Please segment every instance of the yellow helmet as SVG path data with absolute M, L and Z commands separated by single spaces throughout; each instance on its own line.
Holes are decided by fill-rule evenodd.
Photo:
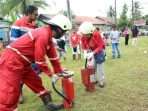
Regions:
M 54 16 L 50 21 L 49 19 L 48 24 L 51 24 L 59 27 L 63 30 L 65 31 L 73 29 L 72 28 L 72 24 L 68 18 L 66 16 L 62 15 L 58 15 Z
M 80 32 L 83 34 L 92 34 L 95 28 L 94 27 L 92 23 L 90 22 L 84 22 L 80 25 L 79 29 L 79 33 Z

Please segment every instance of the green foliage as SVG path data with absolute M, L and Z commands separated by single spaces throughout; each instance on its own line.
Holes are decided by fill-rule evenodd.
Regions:
M 111 59 L 111 52 L 112 54 L 111 45 L 107 47 L 106 46 L 107 59 L 104 65 L 105 67 L 106 83 L 106 87 L 102 89 L 96 86 L 96 91 L 92 93 L 86 92 L 81 82 L 81 78 L 80 71 L 84 66 L 84 59 L 75 61 L 72 60 L 72 54 L 71 49 L 68 48 L 67 58 L 66 61 L 62 60 L 62 64 L 67 68 L 74 71 L 75 73 L 74 77 L 75 89 L 76 94 L 75 97 L 75 105 L 72 111 L 147 111 L 148 109 L 148 79 L 147 81 L 148 75 L 148 53 L 144 55 L 144 51 L 146 50 L 148 51 L 147 45 L 148 43 L 148 38 L 146 37 L 140 37 L 138 41 L 138 46 L 136 47 L 131 46 L 131 38 L 129 41 L 129 46 L 125 46 L 124 43 L 124 38 L 121 38 L 121 42 L 120 46 L 122 54 L 121 58 L 119 59 Z M 24 87 L 25 103 L 21 105 L 19 105 L 19 110 L 22 111 L 46 111 L 40 99 L 32 92 L 26 87 Z M 55 93 L 51 87 L 51 82 L 48 76 L 42 75 L 42 79 L 44 84 L 48 89 L 52 90 L 52 94 L 54 103 L 58 103 L 62 102 L 62 99 L 56 94 Z M 60 84 L 56 84 L 58 85 L 56 86 L 60 88 Z M 61 82 L 60 80 L 59 83 Z M 63 111 L 65 110 L 60 110 Z
M 66 16 L 68 16 L 68 12 L 65 10 L 64 9 L 63 14 Z M 72 16 L 73 19 L 75 16 L 74 12 L 71 10 L 70 12 Z
M 146 25 L 148 25 L 148 15 L 143 16 L 143 19 L 147 20 L 146 21 Z
M 31 4 L 36 6 L 38 7 L 42 7 L 47 6 L 47 3 L 43 0 L 1 0 L 0 3 L 1 11 L 0 9 L 0 14 L 4 17 L 8 17 L 11 21 L 15 21 L 17 17 L 18 16 L 22 15 L 24 11 L 25 10 L 27 5 L 31 5 Z
M 122 29 L 125 27 L 129 25 L 129 21 L 127 15 L 128 9 L 127 4 L 124 4 L 123 7 L 123 9 L 118 22 L 118 27 Z
M 133 9 L 134 7 L 133 12 L 133 19 L 136 20 L 142 18 L 141 11 L 141 9 L 140 2 L 136 1 L 135 0 L 134 5 Z
M 148 15 L 146 15 L 142 18 L 147 19 L 148 19 Z
M 107 13 L 107 17 L 112 18 L 110 19 L 114 19 L 115 15 L 115 11 L 113 7 L 111 6 L 110 5 L 108 12 Z
M 146 25 L 148 25 L 148 18 L 146 21 Z

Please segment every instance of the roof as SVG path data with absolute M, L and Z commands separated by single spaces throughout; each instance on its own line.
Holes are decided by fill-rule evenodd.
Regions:
M 83 16 L 75 16 L 74 21 L 78 24 L 80 24 L 85 21 L 92 22 L 93 24 L 106 25 L 111 25 L 114 23 L 112 21 L 104 17 L 97 17 Z
M 146 25 L 146 20 L 142 19 L 138 19 L 140 20 L 135 20 L 134 23 L 134 25 L 138 26 L 142 26 Z
M 108 25 L 106 24 L 110 25 L 114 25 L 114 23 L 110 18 L 106 17 L 102 17 L 96 16 L 96 18 L 101 20 L 104 21 L 105 24 Z

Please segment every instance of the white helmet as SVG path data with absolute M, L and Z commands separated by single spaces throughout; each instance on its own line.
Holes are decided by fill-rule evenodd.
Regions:
M 47 22 L 50 24 L 55 25 L 59 27 L 63 30 L 65 30 L 63 31 L 71 30 L 72 26 L 71 22 L 70 21 L 66 16 L 62 15 L 56 15 L 56 16 L 52 18 L 52 19 Z
M 94 30 L 94 27 L 92 23 L 90 22 L 84 22 L 80 25 L 79 29 L 79 33 L 80 32 L 83 34 L 92 34 Z

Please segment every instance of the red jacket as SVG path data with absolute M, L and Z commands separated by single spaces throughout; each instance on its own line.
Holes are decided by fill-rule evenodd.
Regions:
M 81 40 L 82 42 L 82 49 L 86 50 L 90 49 L 95 53 L 96 53 L 104 49 L 105 49 L 105 45 L 103 40 L 99 32 L 98 31 L 94 31 L 92 37 L 88 38 L 89 37 L 85 37 L 83 36 Z
M 32 30 L 33 29 L 37 28 L 37 25 L 36 27 L 35 21 L 31 22 L 29 22 L 29 20 L 27 16 L 25 16 L 21 18 L 14 23 L 11 27 L 10 40 L 13 41 L 14 41 L 21 36 L 27 32 Z
M 27 16 L 23 16 L 23 17 L 16 21 L 13 25 L 15 26 L 22 27 L 31 28 L 32 29 L 37 28 L 36 23 L 35 25 L 35 21 L 31 22 L 30 23 Z
M 61 65 L 60 64 L 59 59 L 56 52 L 52 39 L 52 33 L 49 25 L 44 27 L 38 28 L 32 31 L 25 34 L 12 43 L 11 42 L 10 47 L 14 48 L 15 49 L 22 54 L 19 55 L 22 55 L 26 57 L 30 62 L 34 62 L 38 64 L 42 71 L 46 73 L 50 76 L 52 75 L 51 71 L 48 67 L 48 66 L 45 61 L 45 56 L 46 54 L 49 58 L 53 67 L 54 71 L 54 73 L 58 73 L 62 71 Z
M 77 34 L 76 33 L 72 34 L 72 36 L 70 38 L 70 42 L 73 48 L 77 47 L 80 43 L 80 36 Z

